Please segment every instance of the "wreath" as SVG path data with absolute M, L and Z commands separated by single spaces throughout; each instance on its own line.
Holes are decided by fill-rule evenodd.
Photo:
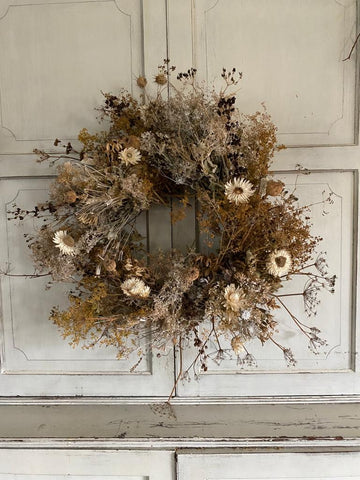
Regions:
M 247 346 L 249 341 L 256 338 L 262 343 L 271 342 L 282 350 L 288 364 L 296 364 L 292 352 L 273 338 L 279 326 L 273 315 L 276 309 L 285 307 L 291 318 L 308 339 L 313 350 L 324 343 L 317 328 L 305 325 L 287 308 L 279 291 L 284 282 L 305 271 L 307 282 L 302 293 L 306 312 L 310 316 L 315 313 L 321 287 L 333 292 L 335 277 L 327 274 L 325 255 L 312 259 L 320 239 L 311 234 L 307 207 L 299 207 L 295 194 L 270 175 L 269 169 L 274 153 L 283 147 L 276 144 L 276 129 L 265 108 L 251 115 L 241 113 L 236 106 L 236 87 L 242 76 L 235 70 L 222 70 L 223 88 L 218 92 L 197 81 L 195 68 L 179 74 L 172 80 L 175 68 L 165 61 L 155 77 L 156 94 L 147 93 L 147 80 L 143 77 L 137 78 L 137 85 L 143 92 L 138 99 L 124 90 L 118 95 L 104 93 L 104 104 L 99 110 L 101 120 L 106 120 L 107 130 L 94 134 L 82 129 L 78 138 L 82 145 L 80 151 L 67 142 L 64 154 L 51 154 L 38 150 L 39 161 L 59 162 L 57 176 L 50 188 L 49 200 L 26 212 L 15 208 L 13 218 L 22 218 L 27 214 L 45 218 L 45 223 L 28 241 L 38 274 L 50 273 L 53 281 L 73 282 L 67 309 L 53 308 L 49 317 L 74 344 L 117 346 L 119 357 L 126 357 L 136 349 L 140 359 L 150 349 L 162 354 L 175 346 L 181 350 L 191 343 L 198 349 L 193 362 L 182 374 L 184 378 L 192 368 L 198 373 L 207 369 L 208 359 L 219 361 L 230 351 L 244 365 L 252 364 L 254 359 Z M 207 240 L 210 253 L 199 251 L 198 245 L 189 245 L 186 251 L 148 251 L 144 239 L 137 230 L 137 221 L 141 215 L 158 205 L 171 206 L 171 220 L 173 224 L 182 219 L 190 209 L 195 209 L 198 229 Z M 229 344 L 228 350 L 221 346 L 222 337 Z M 55 146 L 63 144 L 57 138 Z

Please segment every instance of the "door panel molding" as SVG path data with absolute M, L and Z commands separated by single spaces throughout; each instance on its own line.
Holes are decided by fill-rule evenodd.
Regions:
M 174 64 L 182 68 L 197 67 L 199 77 L 220 88 L 221 84 L 220 74 L 223 67 L 230 68 L 235 67 L 245 74 L 239 84 L 238 101 L 242 111 L 249 113 L 259 110 L 264 101 L 279 130 L 278 137 L 280 142 L 288 146 L 341 145 L 352 145 L 358 142 L 358 80 L 356 54 L 349 61 L 343 62 L 355 40 L 357 19 L 356 0 L 348 0 L 341 2 L 330 0 L 305 1 L 291 5 L 284 0 L 276 0 L 269 11 L 266 0 L 216 0 L 189 0 L 180 6 L 170 5 L 169 44 L 170 57 Z M 181 32 L 176 23 L 177 16 L 182 14 L 186 21 Z M 184 27 L 187 31 L 186 40 L 182 42 Z

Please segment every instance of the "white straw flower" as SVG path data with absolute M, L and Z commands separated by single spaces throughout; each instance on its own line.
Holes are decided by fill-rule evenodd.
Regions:
M 129 165 L 134 165 L 138 163 L 141 159 L 141 155 L 140 151 L 133 147 L 128 147 L 130 148 L 126 148 L 119 153 L 119 159 L 123 161 L 127 167 Z
M 131 277 L 123 282 L 121 285 L 121 288 L 126 295 L 129 296 L 139 297 L 143 298 L 147 298 L 148 297 L 150 293 L 150 289 L 142 280 L 135 277 Z
M 239 311 L 245 304 L 245 302 L 246 296 L 244 292 L 241 288 L 237 287 L 236 288 L 234 284 L 229 284 L 225 289 L 224 294 L 225 302 L 225 306 L 235 312 L 239 312 Z
M 66 255 L 74 256 L 76 253 L 76 249 L 75 242 L 74 238 L 70 235 L 68 234 L 66 230 L 59 230 L 54 234 L 53 241 L 56 245 L 56 248 L 59 248 L 61 253 L 65 254 Z
M 250 197 L 254 192 L 253 185 L 248 180 L 240 178 L 235 177 L 230 181 L 225 184 L 225 194 L 229 201 L 236 204 L 247 203 Z
M 290 255 L 288 251 L 284 249 L 276 250 L 270 254 L 266 263 L 267 272 L 275 276 L 282 276 L 288 274 L 292 266 L 292 260 Z

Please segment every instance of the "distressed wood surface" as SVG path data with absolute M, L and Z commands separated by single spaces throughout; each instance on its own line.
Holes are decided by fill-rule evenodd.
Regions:
M 145 439 L 168 438 L 226 438 L 230 440 L 245 438 L 253 439 L 270 437 L 275 438 L 287 437 L 296 438 L 351 438 L 359 436 L 360 426 L 360 403 L 318 403 L 310 404 L 303 402 L 288 404 L 285 399 L 280 403 L 269 401 L 263 404 L 255 403 L 241 404 L 222 402 L 214 398 L 211 403 L 198 404 L 194 398 L 191 402 L 178 403 L 175 399 L 170 408 L 159 400 L 138 403 L 128 398 L 122 403 L 106 404 L 106 400 L 102 399 L 78 405 L 74 399 L 71 404 L 49 403 L 42 405 L 26 404 L 0 405 L 0 438 L 7 438 L 94 438 Z

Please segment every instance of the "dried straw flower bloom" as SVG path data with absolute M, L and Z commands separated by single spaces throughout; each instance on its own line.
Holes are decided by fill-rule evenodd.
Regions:
M 135 165 L 140 162 L 141 158 L 141 154 L 139 150 L 138 150 L 133 147 L 128 147 L 130 148 L 126 148 L 119 153 L 119 159 L 124 162 L 126 166 L 133 165 Z
M 225 194 L 229 201 L 236 204 L 247 203 L 252 194 L 254 193 L 253 186 L 248 180 L 241 178 L 236 177 L 230 181 L 225 184 Z
M 135 277 L 131 277 L 123 282 L 121 285 L 121 288 L 125 294 L 125 295 L 135 297 L 147 298 L 148 297 L 150 293 L 150 289 L 142 280 Z
M 76 253 L 76 249 L 75 242 L 74 238 L 70 235 L 68 234 L 66 230 L 60 230 L 56 232 L 55 233 L 53 237 L 53 241 L 56 245 L 56 248 L 59 248 L 60 252 L 66 255 L 74 256 Z
M 239 355 L 240 353 L 245 351 L 244 347 L 244 343 L 243 339 L 239 336 L 236 336 L 232 338 L 231 342 L 231 346 L 233 350 L 236 355 Z
M 244 292 L 241 288 L 235 286 L 235 284 L 229 284 L 225 289 L 224 294 L 225 302 L 225 306 L 235 312 L 239 312 L 241 308 L 245 305 L 246 300 L 246 296 Z
M 288 274 L 292 266 L 292 260 L 290 255 L 288 251 L 284 249 L 276 250 L 271 253 L 268 257 L 266 265 L 267 270 L 271 275 L 279 277 Z

